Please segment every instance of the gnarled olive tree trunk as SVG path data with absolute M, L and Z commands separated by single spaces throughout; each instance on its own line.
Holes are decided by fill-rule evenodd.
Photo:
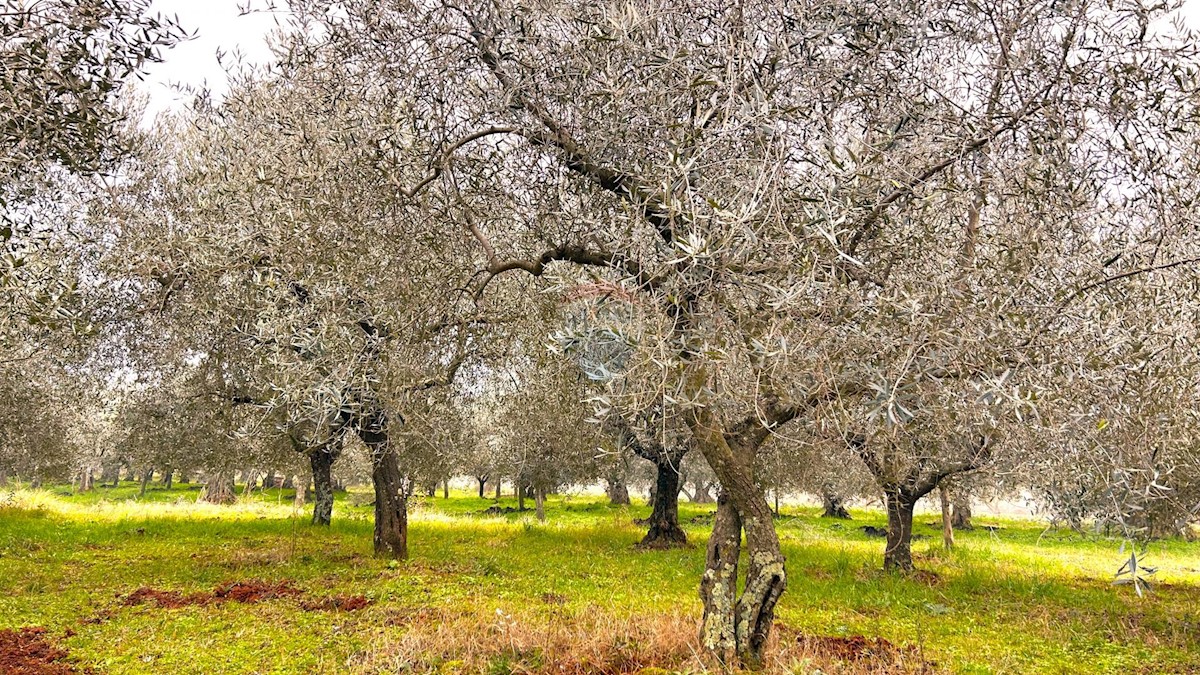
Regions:
M 847 437 L 847 443 L 855 450 L 884 492 L 888 520 L 887 543 L 884 556 L 884 569 L 891 571 L 909 572 L 914 569 L 911 551 L 913 512 L 917 502 L 936 488 L 949 476 L 978 469 L 990 459 L 990 445 L 987 436 L 981 436 L 965 450 L 962 457 L 941 462 L 919 462 L 897 465 L 894 459 L 886 461 L 868 446 L 866 437 L 860 435 Z
M 964 490 L 959 490 L 955 495 L 952 501 L 952 511 L 951 524 L 954 529 L 963 530 L 969 530 L 973 529 L 971 503 L 970 496 Z
M 319 447 L 308 453 L 313 480 L 314 490 L 314 499 L 312 524 L 322 526 L 329 526 L 331 522 L 333 503 L 334 499 L 331 469 L 334 458 L 333 453 Z
M 852 519 L 841 498 L 837 493 L 832 484 L 827 483 L 822 485 L 822 489 L 821 494 L 823 506 L 823 512 L 820 516 L 824 518 L 847 519 Z
M 372 411 L 355 422 L 355 430 L 370 452 L 373 466 L 372 475 L 375 496 L 374 551 L 376 555 L 398 559 L 406 559 L 408 554 L 407 539 L 408 529 L 407 512 L 408 482 L 401 471 L 398 458 L 391 444 L 388 431 L 389 417 L 384 411 Z
M 627 506 L 631 503 L 627 485 L 622 478 L 613 476 L 609 478 L 606 483 L 606 494 L 611 505 L 616 506 Z
M 219 469 L 208 474 L 202 496 L 202 500 L 209 503 L 225 505 L 235 503 L 236 495 L 233 472 L 226 469 Z
M 669 548 L 687 544 L 687 537 L 679 523 L 678 504 L 682 483 L 677 467 L 678 461 L 672 463 L 664 453 L 659 455 L 656 465 L 656 480 L 651 514 L 648 521 L 648 531 L 639 546 L 645 548 Z
M 697 408 L 691 411 L 689 423 L 696 443 L 716 475 L 722 487 L 706 560 L 706 570 L 699 590 L 704 608 L 702 636 L 704 644 L 727 666 L 738 662 L 753 670 L 761 667 L 763 654 L 773 624 L 775 608 L 787 585 L 785 562 L 774 526 L 773 513 L 752 471 L 757 451 L 769 433 L 766 429 L 739 429 L 727 437 L 722 425 L 708 408 Z M 748 553 L 744 584 L 739 592 L 737 586 L 739 557 L 743 532 Z
M 914 569 L 911 551 L 911 541 L 915 503 L 920 498 L 903 489 L 893 487 L 885 488 L 886 506 L 888 521 L 886 547 L 884 555 L 884 570 L 909 572 Z

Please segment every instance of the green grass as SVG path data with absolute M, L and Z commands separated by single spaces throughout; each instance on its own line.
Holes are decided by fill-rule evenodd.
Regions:
M 371 511 L 339 492 L 332 528 L 313 528 L 291 505 L 291 491 L 267 491 L 228 508 L 195 504 L 195 487 L 152 488 L 139 500 L 136 482 L 72 496 L 67 488 L 0 493 L 0 628 L 44 625 L 81 664 L 105 673 L 561 672 L 565 661 L 579 672 L 635 672 L 655 650 L 676 650 L 659 665 L 675 670 L 697 670 L 695 629 L 707 526 L 690 522 L 713 507 L 682 503 L 681 515 L 695 548 L 642 553 L 633 547 L 643 533 L 631 520 L 647 515 L 647 507 L 614 508 L 587 497 L 551 497 L 546 525 L 537 524 L 529 513 L 486 518 L 477 514 L 496 502 L 462 495 L 414 500 L 408 561 L 401 564 L 371 557 Z M 863 672 L 859 664 L 822 661 L 791 648 L 796 634 L 881 637 L 909 648 L 909 660 L 935 671 L 979 673 L 1200 672 L 1200 546 L 1180 541 L 1154 543 L 1147 562 L 1159 567 L 1156 590 L 1143 599 L 1110 581 L 1120 563 L 1119 542 L 1045 529 L 1031 522 L 976 519 L 1003 528 L 960 533 L 955 551 L 943 552 L 934 516 L 918 516 L 917 564 L 937 576 L 899 577 L 879 571 L 883 543 L 860 532 L 862 524 L 884 525 L 879 513 L 856 511 L 851 522 L 821 520 L 812 509 L 786 508 L 778 527 L 789 564 L 789 588 L 777 611 L 781 638 L 770 670 L 781 672 Z M 312 598 L 363 594 L 375 602 L 362 612 L 305 611 L 296 599 L 164 609 L 151 605 L 124 607 L 119 598 L 141 586 L 190 592 L 210 590 L 222 582 L 248 579 L 291 580 Z

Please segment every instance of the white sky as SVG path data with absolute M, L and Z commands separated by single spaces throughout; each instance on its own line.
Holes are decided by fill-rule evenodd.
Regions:
M 207 85 L 217 95 L 225 93 L 225 74 L 217 59 L 218 50 L 225 51 L 230 58 L 237 49 L 244 54 L 246 61 L 253 63 L 266 63 L 272 58 L 265 39 L 276 24 L 276 16 L 264 13 L 240 16 L 238 5 L 246 0 L 152 0 L 151 11 L 177 16 L 186 30 L 198 32 L 197 38 L 165 52 L 165 63 L 151 65 L 145 81 L 138 85 L 150 97 L 147 120 L 163 110 L 184 108 L 189 97 L 172 89 L 173 82 L 196 86 Z M 1190 25 L 1200 29 L 1200 0 L 1187 0 L 1184 11 Z
M 149 104 L 146 114 L 147 120 L 163 110 L 184 108 L 189 98 L 188 94 L 175 91 L 172 86 L 176 83 L 197 86 L 207 85 L 218 95 L 225 91 L 225 74 L 217 58 L 218 51 L 225 51 L 227 59 L 232 60 L 235 51 L 241 51 L 249 63 L 265 63 L 270 61 L 271 55 L 265 38 L 275 27 L 276 18 L 266 12 L 240 16 L 239 3 L 244 4 L 244 0 L 153 0 L 150 11 L 178 17 L 180 23 L 189 33 L 196 32 L 196 38 L 164 52 L 164 63 L 150 65 L 144 82 L 138 83 L 138 88 L 149 96 Z

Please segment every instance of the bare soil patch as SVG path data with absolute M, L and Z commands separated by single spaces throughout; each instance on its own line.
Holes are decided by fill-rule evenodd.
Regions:
M 28 627 L 14 630 L 10 629 L 0 630 L 0 672 L 10 675 L 71 675 L 90 672 L 86 670 L 80 670 L 64 660 L 68 657 L 68 652 L 48 639 L 46 629 L 38 627 Z
M 217 587 L 210 593 L 200 593 L 184 594 L 177 591 L 168 591 L 145 587 L 139 588 L 121 599 L 121 604 L 127 606 L 154 604 L 162 608 L 174 609 L 189 606 L 201 606 L 225 602 L 236 602 L 246 604 L 252 604 L 266 600 L 297 596 L 303 594 L 302 590 L 294 587 L 290 581 L 268 582 L 253 580 L 227 583 Z

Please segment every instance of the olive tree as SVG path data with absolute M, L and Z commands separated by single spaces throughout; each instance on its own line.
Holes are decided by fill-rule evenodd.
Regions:
M 866 412 L 876 387 L 894 391 L 911 379 L 929 387 L 944 379 L 982 388 L 1037 355 L 1065 300 L 1088 297 L 1089 285 L 1186 259 L 1150 261 L 1148 248 L 1132 245 L 1152 231 L 1181 237 L 1178 224 L 1192 199 L 1172 143 L 1194 131 L 1194 47 L 1147 26 L 1163 13 L 1135 3 L 1023 3 L 973 5 L 905 0 L 861 6 L 835 2 L 553 2 L 474 5 L 310 1 L 294 2 L 313 51 L 336 55 L 356 92 L 369 92 L 379 111 L 400 109 L 402 133 L 389 144 L 386 193 L 412 208 L 438 208 L 439 221 L 475 241 L 473 296 L 484 298 L 514 273 L 549 278 L 564 264 L 586 269 L 637 298 L 640 334 L 628 376 L 655 388 L 625 395 L 640 400 L 668 397 L 722 486 L 702 587 L 705 644 L 726 661 L 759 664 L 787 574 L 768 506 L 754 469 L 761 446 L 785 425 L 837 400 Z M 860 366 L 853 358 L 880 336 L 887 341 L 884 357 Z M 738 585 L 743 532 L 749 565 Z M 1115 267 L 1100 264 L 1130 245 Z

